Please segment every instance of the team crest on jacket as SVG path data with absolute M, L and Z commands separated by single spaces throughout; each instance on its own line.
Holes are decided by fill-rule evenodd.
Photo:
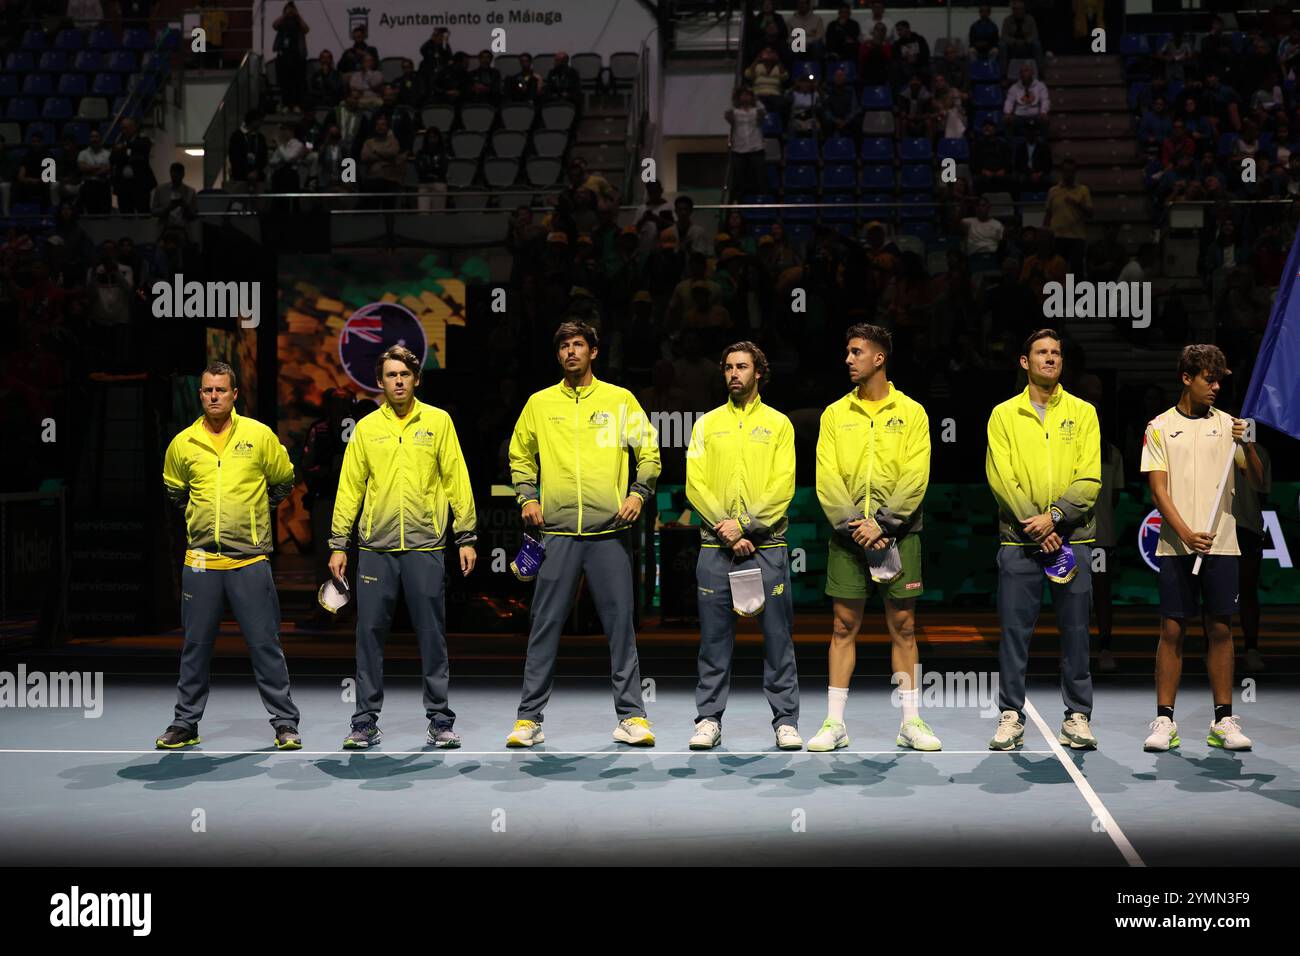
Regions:
M 434 434 L 432 430 L 427 428 L 419 428 L 414 433 L 412 440 L 413 444 L 420 446 L 432 446 Z
M 765 443 L 769 442 L 772 433 L 770 429 L 764 427 L 760 425 L 754 427 L 750 434 L 752 440 Z
M 234 444 L 232 448 L 232 456 L 236 458 L 248 458 L 252 456 L 254 447 L 253 443 L 246 439 L 241 439 Z
M 589 424 L 593 427 L 603 427 L 609 424 L 610 418 L 610 414 L 606 411 L 598 410 L 593 412 L 589 418 Z
M 903 431 L 905 426 L 905 421 L 896 415 L 890 417 L 885 424 L 885 430 L 889 433 L 899 433 Z
M 1060 436 L 1063 441 L 1072 441 L 1076 433 L 1076 422 L 1072 419 L 1066 419 L 1060 423 L 1059 429 Z

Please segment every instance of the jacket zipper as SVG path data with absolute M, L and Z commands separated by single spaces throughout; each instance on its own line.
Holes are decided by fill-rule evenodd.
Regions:
M 871 501 L 872 484 L 874 473 L 874 464 L 876 453 L 874 431 L 874 419 L 869 416 L 869 448 L 868 467 L 866 479 L 866 494 L 864 500 L 864 518 L 871 518 L 871 513 L 870 505 Z
M 582 435 L 580 420 L 580 388 L 574 387 L 575 399 L 575 468 L 578 512 L 577 529 L 577 534 L 582 534 L 582 513 L 583 509 L 580 458 L 580 450 Z
M 404 535 L 404 509 L 405 497 L 403 493 L 405 484 L 404 471 L 401 467 L 402 449 L 402 436 L 400 430 L 397 437 L 399 447 L 395 463 L 399 481 L 398 490 L 399 534 L 399 550 L 405 550 Z M 404 425 L 399 423 L 398 428 L 402 429 Z
M 221 505 L 221 467 L 222 461 L 218 454 L 217 461 L 217 477 L 214 536 L 216 548 L 219 555 L 221 546 L 220 541 Z

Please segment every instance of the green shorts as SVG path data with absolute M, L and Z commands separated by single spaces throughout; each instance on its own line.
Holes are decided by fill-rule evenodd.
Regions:
M 872 581 L 863 549 L 837 535 L 833 535 L 829 543 L 826 594 L 831 597 L 845 599 L 867 599 L 874 590 L 883 588 L 885 596 L 897 600 L 920 597 L 923 593 L 920 538 L 916 533 L 903 538 L 899 543 L 900 558 L 903 570 L 901 575 L 891 583 L 881 586 Z

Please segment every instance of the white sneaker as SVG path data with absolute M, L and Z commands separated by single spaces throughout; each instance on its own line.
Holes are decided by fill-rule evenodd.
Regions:
M 622 720 L 614 731 L 612 736 L 615 741 L 635 746 L 644 746 L 653 747 L 655 743 L 655 737 L 651 730 L 651 725 L 645 717 L 633 717 Z
M 1145 740 L 1143 750 L 1150 752 L 1164 752 L 1176 748 L 1180 745 L 1177 724 L 1170 717 L 1160 716 L 1150 723 L 1149 727 L 1152 732 Z
M 1117 663 L 1113 654 L 1109 649 L 1104 649 L 1099 653 L 1098 668 L 1099 671 L 1105 673 L 1113 673 L 1117 671 Z
M 1071 712 L 1063 722 L 1058 737 L 1058 743 L 1067 744 L 1073 749 L 1095 749 L 1098 743 L 1090 728 L 1088 716 L 1078 712 Z
M 1260 653 L 1257 648 L 1247 649 L 1245 660 L 1245 671 L 1248 673 L 1263 673 L 1266 669 L 1266 665 Z
M 802 750 L 804 742 L 794 727 L 789 725 L 780 725 L 776 730 L 775 737 L 777 747 L 782 750 Z
M 990 750 L 1011 750 L 1024 745 L 1024 725 L 1016 711 L 1005 710 L 1001 713 L 995 734 L 988 744 Z
M 850 743 L 845 724 L 841 721 L 828 718 L 824 721 L 819 730 L 808 742 L 807 749 L 811 752 L 828 752 L 848 747 Z
M 714 719 L 706 718 L 696 723 L 694 735 L 690 738 L 688 746 L 692 750 L 709 750 L 719 745 L 721 741 L 720 723 Z
M 1236 716 L 1230 715 L 1217 722 L 1212 724 L 1206 742 L 1211 746 L 1233 751 L 1244 751 L 1252 749 L 1252 741 L 1241 732 L 1239 720 Z
M 941 742 L 933 732 L 927 723 L 918 716 L 901 724 L 896 740 L 896 745 L 910 748 L 919 751 L 933 752 L 941 750 Z
M 517 720 L 511 733 L 507 738 L 506 746 L 512 748 L 522 748 L 531 747 L 537 744 L 543 743 L 545 739 L 540 723 L 529 720 Z

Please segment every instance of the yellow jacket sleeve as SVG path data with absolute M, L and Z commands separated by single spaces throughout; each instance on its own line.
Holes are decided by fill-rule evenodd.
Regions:
M 169 444 L 164 458 L 163 479 L 168 498 L 175 507 L 182 508 L 187 506 L 189 495 L 189 479 L 188 470 L 180 453 L 180 435 Z
M 710 473 L 702 425 L 707 416 L 698 418 L 693 426 L 691 438 L 686 457 L 686 495 L 689 502 L 700 516 L 701 522 L 711 528 L 729 516 L 709 485 Z
M 834 426 L 830 409 L 826 409 L 821 416 L 816 452 L 816 474 L 815 485 L 818 498 L 834 531 L 844 534 L 850 533 L 849 522 L 864 517 L 840 472 L 835 452 Z
M 476 509 L 469 474 L 452 420 L 448 415 L 438 455 L 439 477 L 453 513 L 453 527 L 456 546 L 472 546 L 477 539 L 476 530 Z
M 886 536 L 895 536 L 909 524 L 921 507 L 929 483 L 931 448 L 928 417 L 921 409 L 918 415 L 912 416 L 900 466 L 899 478 L 891 492 L 880 505 L 873 517 Z
M 263 445 L 263 466 L 265 478 L 268 487 L 270 506 L 273 509 L 291 493 L 294 481 L 294 470 L 286 449 L 279 441 L 275 434 L 268 429 Z
M 634 397 L 630 397 L 628 419 L 626 429 L 628 446 L 632 449 L 636 463 L 636 474 L 629 490 L 629 494 L 636 494 L 643 502 L 653 495 L 662 467 L 657 434 L 649 418 Z
M 1005 422 L 996 409 L 989 419 L 987 430 L 988 448 L 986 459 L 986 476 L 991 490 L 1000 508 L 1020 521 L 1030 518 L 1037 512 L 1029 496 L 1019 483 L 1015 475 L 1010 454 L 1010 443 Z
M 512 480 L 520 507 L 531 501 L 540 503 L 538 484 L 539 470 L 537 461 L 538 445 L 533 413 L 533 402 L 531 397 L 523 409 L 513 432 L 508 451 Z
M 1101 480 L 1100 439 L 1098 419 L 1094 407 L 1080 401 L 1079 433 L 1074 443 L 1075 458 L 1071 482 L 1064 492 L 1058 496 L 1051 506 L 1055 523 L 1068 529 L 1083 523 L 1087 515 L 1094 507 L 1100 492 Z
M 741 521 L 745 537 L 756 543 L 767 537 L 771 528 L 787 513 L 795 491 L 795 472 L 796 468 L 793 427 L 787 418 L 778 431 L 771 470 L 764 488 L 759 492 L 755 501 L 748 503 L 747 519 L 742 515 Z
M 346 551 L 349 547 L 352 528 L 365 493 L 369 472 L 369 468 L 364 451 L 364 444 L 359 433 L 361 426 L 357 424 L 347 445 L 341 469 L 331 526 L 330 548 L 334 551 Z

